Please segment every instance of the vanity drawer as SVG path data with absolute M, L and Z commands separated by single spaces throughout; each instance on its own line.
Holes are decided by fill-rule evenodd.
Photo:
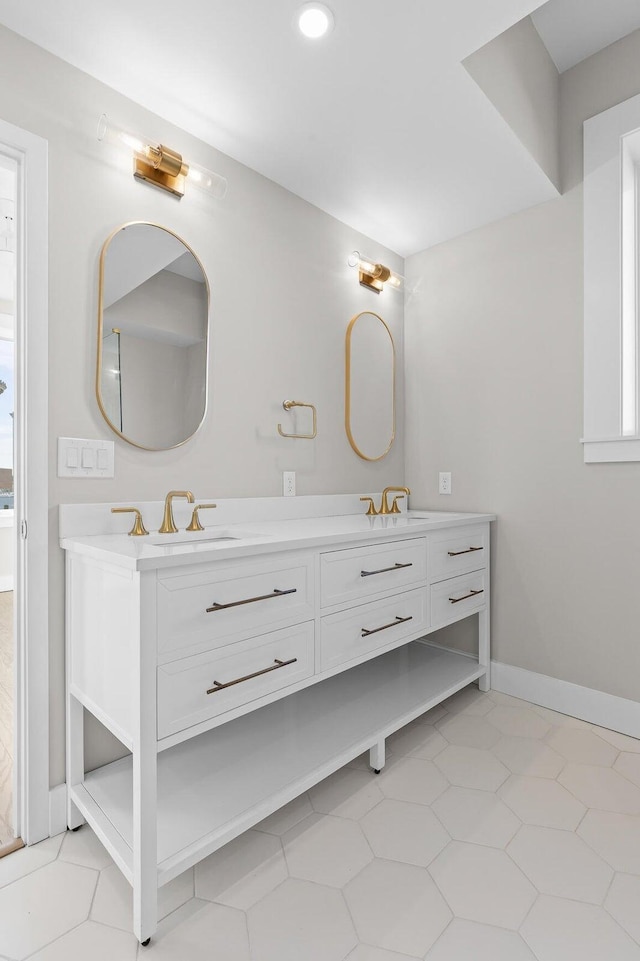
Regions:
M 158 738 L 163 738 L 289 686 L 312 675 L 314 671 L 314 622 L 309 622 L 235 644 L 231 647 L 185 658 L 159 666 L 157 670 Z
M 487 600 L 486 592 L 487 586 L 487 576 L 485 570 L 459 576 L 430 586 L 430 625 L 432 629 L 438 628 L 462 619 L 468 615 L 485 607 Z
M 462 573 L 486 568 L 489 554 L 489 525 L 472 525 L 430 534 L 428 538 L 428 566 L 430 583 Z
M 252 636 L 277 627 L 303 622 L 314 617 L 312 558 L 275 560 L 272 556 L 268 561 L 232 565 L 180 575 L 159 574 L 157 587 L 158 639 L 158 654 L 161 661 L 228 645 L 233 637 Z
M 321 606 L 327 607 L 364 599 L 391 590 L 402 591 L 415 585 L 424 583 L 426 579 L 426 539 L 425 537 L 321 554 Z
M 426 588 L 402 593 L 386 599 L 372 602 L 347 611 L 325 616 L 321 622 L 320 655 L 321 670 L 325 671 L 390 645 L 399 640 L 426 629 Z

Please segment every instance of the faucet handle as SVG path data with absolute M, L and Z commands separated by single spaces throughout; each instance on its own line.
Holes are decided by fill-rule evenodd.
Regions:
M 366 516 L 377 516 L 379 512 L 376 510 L 373 498 L 368 496 L 363 496 L 359 499 L 364 502 L 369 502 L 369 506 L 366 512 Z
M 115 514 L 120 513 L 133 513 L 136 515 L 132 529 L 129 532 L 129 536 L 141 536 L 150 534 L 144 525 L 141 513 L 139 509 L 134 507 L 121 507 L 117 508 L 111 508 L 111 512 Z
M 198 512 L 203 509 L 212 509 L 217 507 L 217 504 L 201 504 L 194 506 L 191 520 L 189 524 L 185 529 L 192 532 L 205 530 L 200 521 Z
M 397 494 L 399 495 L 394 496 L 391 509 L 390 510 L 390 514 L 400 514 L 401 512 L 398 503 L 397 503 L 399 499 L 404 499 L 406 495 L 402 494 Z

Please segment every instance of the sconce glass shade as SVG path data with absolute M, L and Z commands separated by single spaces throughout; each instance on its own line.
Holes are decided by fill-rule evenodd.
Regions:
M 359 270 L 359 282 L 366 287 L 380 293 L 386 283 L 394 289 L 400 289 L 404 282 L 404 277 L 382 264 L 362 254 L 358 251 L 353 251 L 348 258 L 348 265 Z
M 125 130 L 111 122 L 105 113 L 98 120 L 97 137 L 98 141 L 110 143 L 132 152 L 134 159 L 134 176 L 140 179 L 148 180 L 179 196 L 183 195 L 185 182 L 220 199 L 225 196 L 228 184 L 226 178 L 197 164 L 187 164 L 179 153 L 140 134 Z

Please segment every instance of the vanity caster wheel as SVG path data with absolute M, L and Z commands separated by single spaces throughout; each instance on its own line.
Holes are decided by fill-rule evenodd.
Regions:
M 74 833 L 78 831 L 79 831 L 82 826 L 83 825 L 79 825 L 70 830 Z
M 141 946 L 144 947 L 148 946 L 150 943 L 151 939 L 150 937 L 145 940 L 146 941 L 141 942 Z
M 381 773 L 381 769 L 373 769 L 374 774 L 379 775 Z

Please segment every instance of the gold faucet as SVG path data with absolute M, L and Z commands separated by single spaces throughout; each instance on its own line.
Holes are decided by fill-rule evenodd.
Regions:
M 190 504 L 194 504 L 194 495 L 189 491 L 170 491 L 167 495 L 165 501 L 165 505 L 163 521 L 158 533 L 163 534 L 172 533 L 176 533 L 178 529 L 175 524 L 173 515 L 172 504 L 173 498 L 177 497 L 186 498 Z
M 388 500 L 388 493 L 396 493 L 401 496 L 410 495 L 410 489 L 407 487 L 388 487 L 383 490 L 381 506 L 379 513 L 382 515 L 395 514 L 401 513 L 397 503 L 398 497 L 394 497 L 393 502 L 391 507 L 389 507 Z

